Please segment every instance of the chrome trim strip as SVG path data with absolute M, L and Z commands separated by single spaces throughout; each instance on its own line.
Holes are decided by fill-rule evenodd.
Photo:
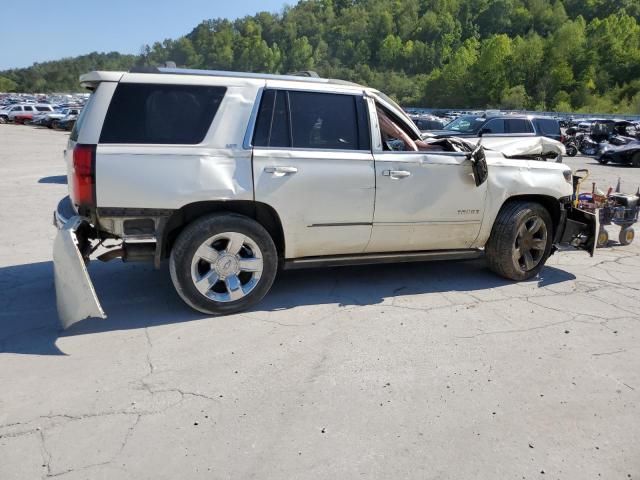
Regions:
M 293 259 L 286 259 L 283 266 L 284 270 L 305 268 L 360 265 L 384 263 L 399 263 L 428 261 L 451 260 L 469 260 L 479 258 L 484 255 L 484 250 L 472 249 L 468 250 L 441 250 L 437 251 L 382 253 L 376 254 L 355 254 L 320 257 L 308 257 Z
M 350 223 L 331 223 L 313 224 L 309 225 L 308 228 L 323 227 L 333 227 L 356 226 L 370 226 L 374 225 L 370 222 L 352 222 Z
M 261 101 L 265 88 L 264 86 L 259 88 L 256 97 L 249 120 L 246 132 L 243 141 L 243 147 L 245 150 L 249 150 L 253 147 L 252 143 L 252 139 L 257 119 L 257 115 L 260 107 Z

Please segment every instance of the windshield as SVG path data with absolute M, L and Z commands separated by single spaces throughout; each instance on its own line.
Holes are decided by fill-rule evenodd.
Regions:
M 461 133 L 468 133 L 475 134 L 479 132 L 482 125 L 485 123 L 486 119 L 480 117 L 470 116 L 462 116 L 447 124 L 443 129 L 448 130 L 455 131 Z

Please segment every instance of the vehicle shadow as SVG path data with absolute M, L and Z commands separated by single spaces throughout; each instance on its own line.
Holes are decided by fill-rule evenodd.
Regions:
M 43 177 L 38 180 L 38 183 L 43 184 L 67 184 L 67 176 L 65 175 L 57 175 L 55 176 L 51 176 Z
M 0 268 L 0 353 L 10 353 L 44 355 L 66 355 L 56 345 L 57 338 L 112 331 L 135 329 L 205 319 L 209 316 L 194 311 L 184 304 L 173 288 L 166 264 L 158 273 L 149 264 L 132 264 L 92 262 L 88 268 L 108 319 L 85 319 L 62 332 L 56 312 L 52 262 L 48 261 Z M 512 283 L 489 272 L 483 260 L 472 261 L 417 263 L 287 271 L 281 272 L 268 295 L 251 312 L 281 311 L 304 305 L 336 304 L 341 306 L 364 305 L 376 305 L 388 298 L 437 292 L 474 292 L 508 285 Z M 541 287 L 576 279 L 571 273 L 549 266 L 533 281 Z

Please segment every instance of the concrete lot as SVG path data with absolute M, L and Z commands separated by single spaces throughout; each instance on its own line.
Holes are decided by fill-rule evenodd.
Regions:
M 487 272 L 482 261 L 366 267 L 294 272 L 281 275 L 267 299 L 250 313 L 210 319 L 187 308 L 173 291 L 166 266 L 158 273 L 145 264 L 91 263 L 90 272 L 109 319 L 84 321 L 61 333 L 56 319 L 51 258 L 51 211 L 67 190 L 62 159 L 67 133 L 0 124 L 0 473 L 0 480 L 52 477 L 63 479 L 340 479 L 363 478 L 394 479 L 640 479 L 640 240 L 627 248 L 612 244 L 592 258 L 581 252 L 556 253 L 538 279 L 520 284 L 509 283 Z M 571 167 L 587 166 L 604 190 L 623 176 L 623 188 L 634 193 L 640 182 L 639 169 L 599 165 L 590 158 L 568 159 Z

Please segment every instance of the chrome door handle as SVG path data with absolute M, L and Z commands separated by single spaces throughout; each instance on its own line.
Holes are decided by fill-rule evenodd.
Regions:
M 298 172 L 298 170 L 296 167 L 288 166 L 270 166 L 264 168 L 264 172 L 269 173 L 275 174 L 280 176 L 290 174 L 294 174 Z
M 411 175 L 411 172 L 402 170 L 386 170 L 381 173 L 385 176 L 388 176 L 393 179 L 399 179 L 407 177 Z

